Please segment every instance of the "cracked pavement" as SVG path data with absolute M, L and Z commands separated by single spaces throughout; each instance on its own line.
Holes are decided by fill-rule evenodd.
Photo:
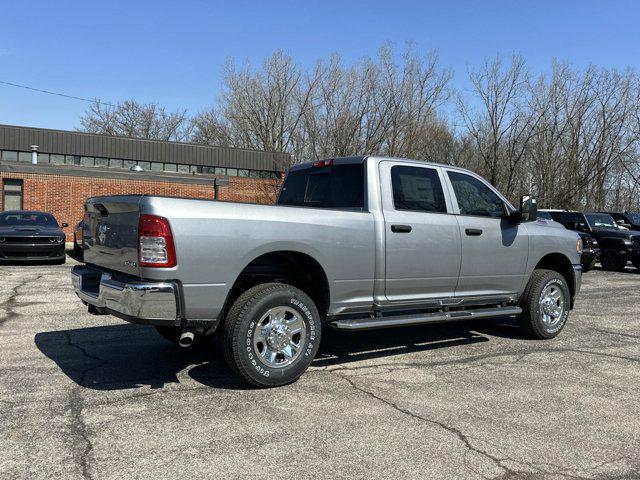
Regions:
M 110 316 L 90 316 L 73 293 L 69 274 L 72 259 L 64 266 L 0 266 L 0 479 L 8 478 L 240 478 L 264 476 L 279 478 L 640 479 L 640 276 L 630 266 L 626 273 L 592 272 L 585 275 L 582 293 L 563 333 L 552 341 L 525 340 L 511 318 L 359 333 L 343 333 L 325 329 L 319 355 L 310 370 L 296 384 L 271 390 L 250 390 L 229 372 L 214 342 L 202 342 L 192 350 L 178 351 L 148 327 L 131 325 Z

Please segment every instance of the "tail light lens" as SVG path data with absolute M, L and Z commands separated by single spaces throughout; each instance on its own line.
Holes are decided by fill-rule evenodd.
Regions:
M 139 266 L 143 267 L 166 268 L 174 267 L 177 263 L 173 238 L 171 228 L 169 222 L 166 218 L 153 215 L 143 214 L 140 218 L 138 228 L 138 246 Z

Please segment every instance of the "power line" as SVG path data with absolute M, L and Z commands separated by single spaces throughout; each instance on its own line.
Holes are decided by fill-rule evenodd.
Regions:
M 0 84 L 21 88 L 41 93 L 58 96 L 71 99 L 87 102 L 92 104 L 98 102 L 101 104 L 113 107 L 118 107 L 115 105 L 107 102 L 103 102 L 99 100 L 95 99 L 89 99 L 81 97 L 40 89 L 28 86 L 0 80 Z

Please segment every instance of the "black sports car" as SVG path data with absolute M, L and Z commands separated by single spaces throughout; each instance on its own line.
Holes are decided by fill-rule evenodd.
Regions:
M 65 234 L 52 214 L 38 211 L 9 211 L 0 213 L 0 262 L 17 261 L 54 261 L 58 263 L 64 263 L 66 258 L 65 253 Z M 63 222 L 62 228 L 69 226 Z

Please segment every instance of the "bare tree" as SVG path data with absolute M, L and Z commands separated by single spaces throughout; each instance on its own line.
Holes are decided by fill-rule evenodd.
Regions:
M 175 112 L 168 112 L 156 103 L 142 104 L 134 100 L 127 100 L 115 106 L 105 105 L 97 101 L 87 110 L 80 120 L 82 126 L 81 130 L 92 133 L 111 135 L 120 135 L 147 139 L 180 141 L 188 137 L 189 133 L 186 109 Z

